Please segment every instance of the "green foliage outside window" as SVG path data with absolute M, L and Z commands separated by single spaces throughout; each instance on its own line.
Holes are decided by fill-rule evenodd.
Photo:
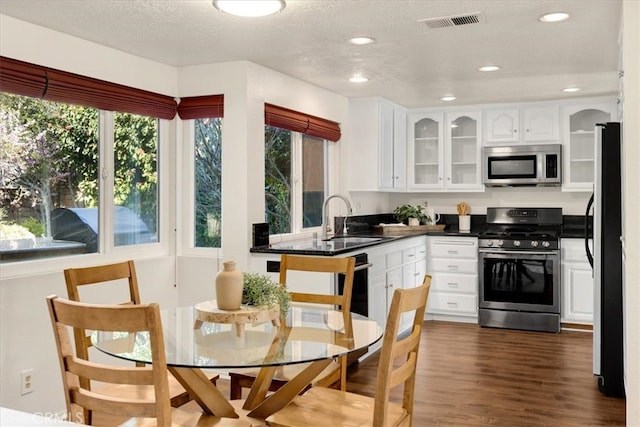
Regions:
M 265 220 L 270 224 L 270 234 L 282 234 L 291 232 L 291 162 L 292 152 L 291 147 L 291 132 L 283 129 L 265 126 Z
M 212 247 L 217 248 L 221 247 L 221 209 L 222 203 L 221 168 L 221 120 L 217 118 L 199 119 L 194 121 L 195 131 L 195 211 L 195 247 Z

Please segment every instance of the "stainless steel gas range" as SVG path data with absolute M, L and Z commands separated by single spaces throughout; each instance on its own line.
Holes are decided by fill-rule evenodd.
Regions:
M 560 243 L 559 234 L 562 224 L 562 208 L 487 208 L 487 229 L 479 236 L 479 326 L 551 332 L 560 332 Z

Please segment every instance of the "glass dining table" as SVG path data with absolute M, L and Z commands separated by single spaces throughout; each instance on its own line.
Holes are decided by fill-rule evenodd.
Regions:
M 168 369 L 185 388 L 205 412 L 219 416 L 237 418 L 238 414 L 227 398 L 208 379 L 201 369 L 230 370 L 246 368 L 260 368 L 258 375 L 242 408 L 249 411 L 248 416 L 263 419 L 284 407 L 336 358 L 366 348 L 382 338 L 383 329 L 376 321 L 355 313 L 344 314 L 337 310 L 312 307 L 293 303 L 289 309 L 286 318 L 281 321 L 255 323 L 242 325 L 242 333 L 238 333 L 238 324 L 203 321 L 195 305 L 161 310 L 163 333 Z M 108 332 L 95 332 L 92 336 L 93 345 L 102 352 L 118 358 L 136 362 L 151 363 L 151 353 L 148 333 Z M 300 372 L 276 392 L 268 394 L 269 386 L 278 367 L 296 364 L 307 364 Z

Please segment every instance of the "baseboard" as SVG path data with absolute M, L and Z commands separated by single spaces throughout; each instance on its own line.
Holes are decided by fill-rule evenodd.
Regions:
M 561 322 L 561 329 L 563 330 L 572 331 L 589 332 L 593 332 L 593 325 L 587 324 L 567 323 Z

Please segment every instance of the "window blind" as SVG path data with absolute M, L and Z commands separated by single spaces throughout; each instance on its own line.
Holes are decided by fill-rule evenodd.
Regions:
M 224 95 L 210 95 L 206 96 L 198 96 L 181 98 L 177 108 L 177 111 L 180 118 L 184 120 L 190 119 L 213 118 L 220 118 L 224 117 Z
M 5 57 L 0 57 L 0 91 L 52 101 L 74 104 L 111 111 L 119 111 L 171 120 L 176 116 L 176 101 L 172 97 L 80 75 L 37 65 Z
M 313 116 L 293 110 L 265 103 L 265 125 L 277 127 L 332 141 L 338 141 L 341 137 L 341 132 L 339 123 Z

